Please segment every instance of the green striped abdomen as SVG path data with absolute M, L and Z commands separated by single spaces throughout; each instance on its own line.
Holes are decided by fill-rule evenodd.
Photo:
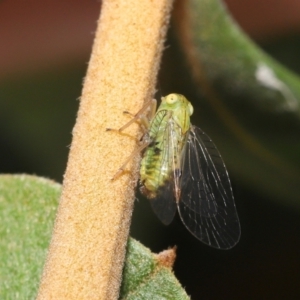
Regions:
M 155 198 L 160 187 L 164 186 L 168 180 L 172 180 L 171 179 L 173 168 L 172 168 L 170 159 L 163 158 L 163 154 L 165 154 L 165 150 L 161 149 L 154 143 L 150 145 L 145 152 L 141 164 L 140 175 L 140 179 L 143 187 L 142 192 L 144 194 L 149 198 Z

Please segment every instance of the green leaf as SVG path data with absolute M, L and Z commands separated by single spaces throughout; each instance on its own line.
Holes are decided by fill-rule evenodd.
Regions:
M 198 61 L 201 66 L 203 74 L 209 84 L 221 91 L 224 102 L 231 103 L 242 97 L 243 105 L 247 104 L 254 109 L 278 115 L 284 114 L 288 114 L 292 115 L 300 120 L 300 78 L 261 50 L 249 37 L 247 37 L 231 17 L 224 4 L 219 0 L 189 0 L 187 5 L 192 43 L 195 51 L 194 62 Z M 199 65 L 194 67 L 199 68 Z
M 154 254 L 148 249 L 133 239 L 129 239 L 126 260 L 123 273 L 123 279 L 120 299 L 140 300 L 145 299 L 159 300 L 176 299 L 190 299 L 186 294 L 173 274 L 170 267 L 172 264 L 174 258 L 174 250 L 167 250 L 157 255 Z M 167 267 L 164 262 L 167 261 Z M 172 262 L 169 264 L 170 259 Z
M 39 281 L 42 271 L 51 235 L 56 210 L 61 189 L 60 185 L 50 180 L 38 177 L 26 175 L 0 175 L 0 253 L 1 257 L 0 264 L 0 299 L 34 299 L 38 289 Z M 120 299 L 189 299 L 172 272 L 169 261 L 173 259 L 174 254 L 171 249 L 158 255 L 152 254 L 149 250 L 133 239 L 129 239 Z
M 1 175 L 0 180 L 0 254 L 1 258 L 0 263 L 0 299 L 34 299 L 39 285 L 39 278 L 41 274 L 50 238 L 57 205 L 61 189 L 59 184 L 46 179 L 27 175 Z

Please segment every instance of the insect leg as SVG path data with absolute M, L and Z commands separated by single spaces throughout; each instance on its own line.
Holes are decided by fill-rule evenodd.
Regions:
M 134 115 L 132 119 L 120 128 L 117 130 L 109 128 L 105 129 L 108 131 L 116 131 L 121 132 L 131 125 L 133 123 L 139 121 L 142 126 L 144 134 L 143 144 L 136 149 L 131 154 L 122 165 L 116 173 L 112 178 L 111 180 L 113 180 L 119 176 L 124 170 L 129 161 L 136 155 L 139 153 L 148 146 L 151 142 L 147 136 L 147 132 L 150 126 L 150 122 L 153 117 L 154 117 L 156 111 L 157 101 L 154 99 L 150 99 L 152 100 L 147 101 L 141 109 Z M 126 111 L 125 113 L 131 115 L 133 115 L 132 114 Z
M 144 149 L 150 144 L 150 141 L 147 141 L 142 144 L 144 145 L 142 145 L 132 152 L 131 154 L 126 160 L 123 164 L 118 170 L 115 175 L 111 178 L 112 181 L 116 179 L 124 170 L 129 161 Z
M 141 109 L 134 115 L 132 119 L 116 131 L 121 132 L 125 130 L 125 129 L 135 122 L 140 121 L 142 125 L 144 128 L 144 132 L 146 132 L 149 127 L 149 120 L 151 120 L 155 114 L 157 102 L 155 99 L 150 99 L 152 100 L 147 101 Z M 107 131 L 111 131 L 115 129 L 107 128 Z M 130 114 L 132 113 L 127 112 L 124 113 L 132 115 Z

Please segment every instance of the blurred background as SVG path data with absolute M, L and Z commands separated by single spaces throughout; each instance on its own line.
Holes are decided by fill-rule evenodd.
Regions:
M 29 1 L 0 1 L 0 173 L 27 173 L 46 177 L 61 182 L 66 165 L 72 130 L 76 117 L 83 79 L 85 75 L 92 45 L 95 28 L 101 5 L 98 1 L 75 0 L 71 1 L 27 0 Z M 148 202 L 137 195 L 131 231 L 131 235 L 156 252 L 174 245 L 178 246 L 178 256 L 175 266 L 175 273 L 179 280 L 193 299 L 299 299 L 300 295 L 300 250 L 300 211 L 286 203 L 284 198 L 275 200 L 254 185 L 243 184 L 234 171 L 229 168 L 242 230 L 241 242 L 234 248 L 228 251 L 215 250 L 202 244 L 187 232 L 178 218 L 168 227 L 163 226 L 152 212 Z M 247 0 L 243 1 L 227 0 L 227 5 L 234 18 L 248 35 L 268 53 L 296 73 L 300 74 L 300 2 L 296 0 L 279 1 L 275 0 Z M 179 45 L 172 25 L 169 33 L 158 82 L 158 97 L 174 91 L 184 94 L 192 101 L 199 96 Z M 211 114 L 209 120 L 203 110 L 203 122 L 199 116 L 197 123 L 213 138 L 222 154 L 222 140 L 217 142 L 214 138 L 215 127 L 210 134 L 210 123 L 221 124 L 216 115 Z M 197 108 L 201 110 L 201 101 Z M 223 156 L 226 164 L 226 155 Z

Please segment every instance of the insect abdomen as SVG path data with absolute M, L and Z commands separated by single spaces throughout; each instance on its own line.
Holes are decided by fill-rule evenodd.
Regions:
M 154 146 L 149 146 L 145 153 L 141 163 L 140 176 L 142 186 L 141 191 L 146 197 L 151 198 L 155 198 L 160 187 L 164 185 L 170 178 L 172 171 L 165 161 L 163 160 L 162 155 L 162 150 L 156 145 L 152 145 Z

